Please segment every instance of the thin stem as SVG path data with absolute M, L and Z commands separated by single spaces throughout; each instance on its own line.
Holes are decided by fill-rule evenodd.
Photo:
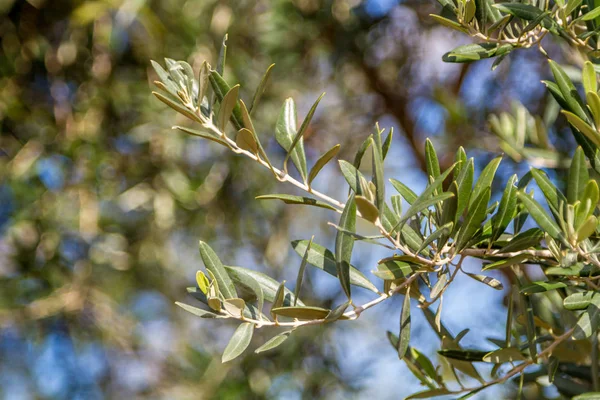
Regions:
M 376 298 L 343 314 L 346 319 L 354 320 L 358 318 L 362 312 L 376 305 L 393 296 L 405 287 L 409 285 L 422 274 L 419 273 L 414 274 L 401 284 L 397 286 L 392 290 L 387 293 L 382 294 Z M 256 320 L 257 319 L 247 318 L 242 316 L 238 318 L 221 311 L 220 314 L 225 316 L 230 317 L 255 324 L 257 328 L 265 326 L 280 326 L 297 328 L 297 327 L 322 324 L 328 322 L 325 318 L 305 321 L 291 321 L 287 322 Z
M 466 388 L 451 392 L 453 394 L 468 392 L 479 390 L 498 384 L 503 383 L 512 377 L 524 371 L 524 369 L 531 365 L 535 364 L 532 358 L 520 364 L 509 371 L 504 376 L 488 382 L 482 385 L 476 387 Z M 561 343 L 572 336 L 575 328 L 572 328 L 554 340 L 555 341 L 545 349 L 536 355 L 536 358 L 541 358 L 551 354 L 554 349 Z
M 345 205 L 345 204 L 338 201 L 322 193 L 312 189 L 307 185 L 295 179 L 285 172 L 272 165 L 255 154 L 240 148 L 236 143 L 217 128 L 208 118 L 204 123 L 203 126 L 221 137 L 228 145 L 232 151 L 238 154 L 241 154 L 257 162 L 267 168 L 273 171 L 281 182 L 288 182 L 297 187 L 329 203 L 335 207 L 337 212 L 341 213 Z

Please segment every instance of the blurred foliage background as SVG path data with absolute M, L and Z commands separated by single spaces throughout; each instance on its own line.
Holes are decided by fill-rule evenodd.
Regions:
M 187 123 L 149 95 L 154 75 L 149 60 L 167 57 L 189 61 L 196 71 L 205 59 L 214 64 L 223 36 L 229 34 L 229 55 L 225 74 L 230 82 L 248 82 L 241 90 L 242 97 L 251 96 L 265 69 L 273 62 L 276 66 L 256 118 L 263 133 L 272 131 L 280 105 L 289 95 L 296 99 L 301 117 L 321 91 L 327 91 L 305 141 L 309 157 L 316 157 L 336 143 L 342 143 L 342 158 L 350 159 L 377 119 L 396 130 L 394 159 L 389 169 L 418 186 L 423 184 L 423 142 L 429 135 L 447 164 L 460 144 L 482 164 L 502 150 L 502 143 L 486 124 L 490 113 L 513 112 L 518 101 L 551 126 L 557 114 L 539 80 L 549 74 L 544 58 L 536 52 L 515 52 L 492 72 L 490 62 L 460 65 L 443 64 L 441 54 L 469 40 L 436 24 L 428 15 L 440 9 L 434 0 L 97 0 L 0 0 L 0 393 L 5 399 L 185 398 L 359 398 L 374 389 L 367 358 L 350 358 L 331 338 L 335 329 L 313 328 L 299 331 L 293 341 L 277 351 L 222 365 L 219 356 L 232 327 L 197 319 L 174 306 L 174 301 L 187 300 L 185 293 L 201 263 L 197 251 L 198 238 L 209 243 L 227 263 L 259 267 L 278 279 L 293 279 L 299 258 L 290 252 L 289 240 L 314 233 L 332 241 L 332 230 L 313 211 L 252 201 L 255 196 L 276 191 L 269 172 L 199 140 L 171 130 L 170 125 Z M 551 167 L 561 167 L 561 155 L 574 147 L 561 124 L 553 127 L 550 145 L 560 151 L 530 153 L 520 148 L 511 157 Z M 319 184 L 330 192 L 344 193 L 343 181 L 332 166 Z M 385 330 L 362 326 L 352 331 L 359 340 L 367 336 L 385 344 Z M 332 302 L 339 292 L 323 288 L 311 274 L 319 303 Z M 556 58 L 562 49 L 549 42 L 546 49 Z M 272 139 L 267 152 L 285 155 Z M 506 165 L 500 175 L 515 173 Z M 409 392 L 400 388 L 390 398 Z M 564 170 L 557 168 L 555 176 L 560 180 Z M 502 296 L 493 305 L 502 308 Z

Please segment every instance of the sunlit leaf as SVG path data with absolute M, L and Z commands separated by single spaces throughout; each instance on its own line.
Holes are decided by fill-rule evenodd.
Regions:
M 312 237 L 308 243 L 304 254 L 301 263 L 298 273 L 297 277 L 295 290 L 294 294 L 295 298 L 293 303 L 293 307 L 297 305 L 297 300 L 299 297 L 300 292 L 303 281 L 304 276 L 304 272 L 307 264 L 307 260 L 314 236 Z
M 404 297 L 404 299 L 400 317 L 400 331 L 398 344 L 396 348 L 400 359 L 404 358 L 409 346 L 411 331 L 410 299 L 410 287 Z
M 341 146 L 337 144 L 320 157 L 310 171 L 307 182 L 309 186 L 316 177 L 323 167 L 332 159 L 336 156 Z
M 225 268 L 218 257 L 208 244 L 202 241 L 199 242 L 200 255 L 206 267 L 214 276 L 218 284 L 220 292 L 222 293 L 225 298 L 236 298 L 237 294 L 234 285 Z
M 513 48 L 513 46 L 509 44 L 500 45 L 495 43 L 483 43 L 479 44 L 471 44 L 460 46 L 445 54 L 442 58 L 444 62 L 455 62 L 457 63 L 470 62 L 502 55 L 510 52 Z
M 211 70 L 209 77 L 209 81 L 214 92 L 219 102 L 222 102 L 224 97 L 232 89 L 223 78 L 221 74 L 217 71 Z M 231 116 L 231 120 L 236 130 L 244 128 L 242 121 L 242 117 L 240 108 L 239 104 L 236 104 L 233 109 Z
M 555 290 L 557 289 L 566 288 L 567 286 L 564 282 L 542 281 L 536 281 L 538 282 L 533 282 L 525 287 L 521 288 L 520 293 L 527 295 Z
M 292 161 L 297 168 L 301 176 L 306 180 L 307 168 L 302 137 L 298 137 L 297 142 L 292 150 L 292 144 L 298 133 L 297 126 L 297 118 L 296 107 L 293 98 L 287 98 L 282 107 L 276 124 L 275 137 L 277 141 L 289 154 Z
M 566 297 L 563 301 L 563 306 L 568 310 L 580 310 L 585 309 L 591 304 L 594 297 L 600 297 L 600 293 L 592 291 L 582 292 L 574 293 Z
M 185 310 L 193 314 L 202 318 L 228 318 L 225 316 L 219 315 L 212 312 L 188 305 L 180 302 L 176 302 L 175 304 Z
M 490 162 L 483 170 L 474 186 L 472 193 L 471 198 L 469 205 L 472 205 L 475 200 L 487 189 L 491 188 L 494 176 L 502 160 L 502 157 L 497 157 Z
M 236 358 L 243 353 L 243 351 L 247 348 L 251 341 L 254 329 L 254 325 L 250 323 L 246 322 L 241 324 L 236 330 L 233 335 L 224 351 L 222 358 L 223 363 L 230 361 Z
M 578 147 L 573 157 L 569 171 L 567 197 L 569 204 L 573 204 L 582 197 L 586 185 L 589 180 L 589 174 L 584 154 L 582 148 Z
M 336 208 L 325 202 L 307 197 L 299 196 L 284 194 L 270 194 L 268 195 L 261 195 L 256 197 L 256 199 L 261 200 L 269 200 L 273 199 L 280 200 L 287 204 L 291 204 L 306 205 L 318 207 L 333 210 L 337 210 Z
M 217 126 L 221 132 L 225 132 L 225 130 L 227 123 L 231 117 L 233 110 L 238 103 L 239 89 L 240 85 L 235 85 L 226 93 L 221 102 L 219 111 L 217 117 Z
M 503 287 L 502 283 L 498 280 L 494 278 L 487 276 L 478 274 L 474 274 L 465 272 L 466 275 L 472 278 L 489 286 L 494 289 L 498 290 L 502 290 L 504 288 Z
M 340 169 L 344 177 L 352 190 L 358 195 L 363 195 L 360 183 L 361 179 L 365 180 L 364 176 L 353 165 L 348 162 L 343 160 L 339 160 Z
M 351 298 L 350 273 L 350 261 L 354 244 L 354 239 L 349 235 L 339 230 L 336 235 L 335 252 L 336 266 L 337 274 L 343 289 L 349 299 Z M 353 194 L 348 200 L 340 219 L 339 226 L 344 229 L 353 232 L 355 231 L 356 221 L 356 206 Z
M 372 160 L 374 175 L 374 181 L 376 188 L 375 204 L 378 210 L 382 212 L 384 208 L 385 196 L 385 189 L 383 159 L 380 137 L 377 133 L 374 137 L 378 138 L 378 140 L 372 139 L 374 141 L 372 145 Z
M 392 178 L 388 180 L 392 183 L 392 185 L 408 203 L 410 205 L 412 205 L 418 197 L 413 191 L 401 182 L 395 179 Z
M 490 239 L 492 243 L 504 232 L 513 219 L 515 215 L 517 204 L 517 200 L 516 193 L 517 189 L 515 185 L 514 185 L 517 179 L 517 175 L 513 175 L 507 182 L 497 213 L 492 218 L 492 235 Z
M 600 296 L 593 296 L 591 302 L 581 315 L 578 320 L 572 337 L 577 340 L 580 339 L 585 339 L 590 337 L 594 334 L 596 334 L 600 326 Z
M 279 307 L 272 310 L 273 313 L 279 316 L 294 318 L 301 320 L 310 320 L 323 319 L 327 317 L 331 310 L 326 309 L 318 307 Z
M 502 363 L 511 362 L 522 361 L 526 359 L 518 348 L 510 347 L 496 350 L 487 354 L 483 357 L 482 361 L 486 362 L 497 363 L 495 364 Z
M 224 266 L 230 276 L 235 282 L 248 287 L 252 290 L 254 290 L 252 287 L 253 281 L 260 285 L 261 290 L 266 301 L 273 302 L 276 296 L 276 294 L 281 284 L 276 280 L 261 272 L 237 266 Z M 293 293 L 285 287 L 283 294 L 283 305 L 291 305 L 294 300 Z M 304 305 L 298 298 L 297 304 Z
M 593 64 L 589 61 L 585 61 L 582 71 L 582 81 L 585 92 L 597 92 L 598 87 L 597 86 L 597 79 L 595 70 Z
M 287 340 L 288 338 L 292 332 L 292 330 L 290 330 L 281 333 L 277 335 L 269 340 L 264 344 L 255 350 L 255 353 L 260 353 L 273 349 L 277 347 Z
M 523 203 L 531 215 L 541 228 L 556 240 L 562 237 L 562 233 L 560 229 L 541 206 L 535 200 L 530 197 L 524 192 L 518 191 L 517 194 L 519 201 Z
M 457 236 L 455 246 L 458 251 L 462 250 L 464 247 L 473 236 L 475 232 L 479 229 L 486 217 L 487 204 L 490 197 L 490 188 L 488 187 L 483 191 L 475 201 L 473 201 L 469 207 L 465 220 Z
M 336 259 L 334 254 L 329 250 L 315 243 L 313 243 L 308 254 L 308 263 L 328 273 L 333 276 L 337 277 Z M 378 294 L 377 288 L 354 266 L 350 265 L 350 283 L 353 285 L 365 288 Z M 303 256 L 309 240 L 296 240 L 291 242 L 293 249 L 301 256 Z

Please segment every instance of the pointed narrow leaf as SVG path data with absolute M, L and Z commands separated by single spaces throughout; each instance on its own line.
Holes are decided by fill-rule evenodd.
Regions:
M 224 69 L 226 62 L 227 50 L 227 46 L 228 34 L 225 34 L 222 41 L 218 59 L 217 66 L 217 72 L 221 75 L 223 75 Z
M 198 116 L 196 115 L 190 110 L 179 103 L 172 100 L 166 96 L 160 93 L 156 92 L 152 92 L 153 95 L 162 102 L 174 110 L 194 121 L 201 122 Z
M 464 350 L 448 349 L 438 350 L 438 354 L 439 354 L 446 358 L 451 358 L 449 359 L 471 362 L 479 362 L 483 361 L 483 358 L 490 353 L 486 351 L 472 350 Z
M 320 101 L 325 94 L 324 92 L 315 102 L 309 111 L 302 124 L 299 129 L 293 137 L 285 159 L 284 160 L 284 167 L 285 167 L 290 156 L 295 153 L 291 151 L 296 150 L 296 146 L 303 144 L 303 139 L 304 135 Z M 303 145 L 300 147 L 298 147 L 298 154 L 300 158 L 300 162 L 303 162 L 302 169 L 300 172 L 304 180 L 306 180 L 307 175 L 306 158 Z
M 540 281 L 537 282 L 533 282 L 520 290 L 521 294 L 527 295 L 549 291 L 568 287 L 564 282 Z
M 581 19 L 584 21 L 589 21 L 594 19 L 600 16 L 600 8 L 594 8 L 594 9 L 582 16 Z
M 474 186 L 471 197 L 470 206 L 475 201 L 486 188 L 491 188 L 494 177 L 499 165 L 502 160 L 502 157 L 497 157 L 490 162 L 483 170 Z
M 200 255 L 208 271 L 210 271 L 214 276 L 218 284 L 220 291 L 226 299 L 229 298 L 236 298 L 237 294 L 234 285 L 225 268 L 218 257 L 208 244 L 202 241 L 199 242 Z
M 312 182 L 317 176 L 323 167 L 332 159 L 336 156 L 341 146 L 337 144 L 320 157 L 310 171 L 308 178 L 308 185 L 310 186 Z
M 568 111 L 563 110 L 561 111 L 570 123 L 578 130 L 586 136 L 596 147 L 600 147 L 600 133 L 583 120 L 578 116 Z
M 272 278 L 265 274 L 257 271 L 237 266 L 224 266 L 229 275 L 235 282 L 248 287 L 251 289 L 253 288 L 248 284 L 253 280 L 259 284 L 263 293 L 264 299 L 270 302 L 274 302 L 278 290 L 281 284 Z M 289 289 L 285 288 L 283 295 L 283 305 L 288 306 L 294 299 L 293 293 Z M 303 305 L 302 301 L 298 299 L 296 304 Z
M 492 219 L 492 237 L 490 238 L 490 242 L 495 242 L 496 240 L 506 229 L 515 216 L 517 201 L 516 193 L 517 189 L 515 185 L 514 185 L 517 179 L 517 175 L 513 175 L 507 183 L 497 212 Z
M 221 102 L 219 111 L 217 117 L 217 126 L 221 132 L 225 132 L 225 130 L 227 123 L 231 117 L 233 110 L 238 103 L 239 89 L 240 85 L 235 85 L 226 93 Z
M 298 132 L 297 127 L 297 116 L 295 103 L 292 98 L 287 98 L 281 109 L 276 125 L 275 137 L 277 141 L 288 153 L 303 179 L 306 179 L 307 169 L 304 149 L 303 141 L 300 136 L 296 145 L 292 149 L 292 143 Z
M 465 274 L 472 278 L 489 286 L 494 289 L 498 290 L 502 290 L 504 288 L 503 287 L 502 283 L 498 280 L 494 278 L 487 276 L 478 274 L 474 274 L 465 272 Z
M 267 69 L 260 82 L 256 90 L 249 108 L 250 115 L 254 110 L 259 102 L 264 92 L 270 76 L 272 68 L 276 65 L 272 63 Z
M 514 265 L 523 264 L 527 262 L 532 257 L 526 254 L 519 254 L 509 258 L 504 258 L 500 260 L 490 264 L 485 265 L 482 269 L 482 271 L 486 271 L 490 270 L 503 268 Z
M 335 247 L 336 269 L 341 285 L 348 298 L 351 299 L 350 272 L 350 261 L 354 244 L 354 240 L 351 236 L 340 231 L 337 232 Z M 346 204 L 339 223 L 340 227 L 351 232 L 355 232 L 356 218 L 356 206 L 353 194 L 348 200 Z
M 595 92 L 587 92 L 586 95 L 587 104 L 592 114 L 595 126 L 600 128 L 600 96 Z
M 562 233 L 557 225 L 550 217 L 542 207 L 537 202 L 522 191 L 518 191 L 517 196 L 520 202 L 523 203 L 526 208 L 532 216 L 538 225 L 545 231 L 554 239 L 558 239 L 562 237 Z
M 472 158 L 462 167 L 460 174 L 456 177 L 456 182 L 458 186 L 457 212 L 457 216 L 462 216 L 469 203 L 471 198 L 474 198 L 472 193 L 473 191 L 472 184 L 473 186 L 474 170 L 474 162 Z
M 403 359 L 408 349 L 410 340 L 411 330 L 410 298 L 410 289 L 409 287 L 406 294 L 404 297 L 403 306 L 401 311 L 400 320 L 400 333 L 398 343 L 396 347 L 398 354 L 399 358 Z
M 360 184 L 361 180 L 366 180 L 360 171 L 348 162 L 343 160 L 339 160 L 338 162 L 342 173 L 347 182 L 352 190 L 358 195 L 362 195 L 363 193 L 362 189 Z
M 597 333 L 600 326 L 600 296 L 593 296 L 591 302 L 582 314 L 577 322 L 573 336 L 576 340 L 588 338 Z
M 224 351 L 222 358 L 223 363 L 230 361 L 236 358 L 243 353 L 243 352 L 249 345 L 253 335 L 254 325 L 250 323 L 246 322 L 241 324 L 236 330 L 233 335 Z
M 336 259 L 333 253 L 324 247 L 317 244 L 313 243 L 308 254 L 308 263 L 328 273 L 333 276 L 337 277 Z M 350 283 L 353 285 L 365 288 L 378 294 L 377 288 L 354 266 L 350 265 Z M 291 243 L 296 253 L 302 256 L 304 253 L 309 240 L 296 240 Z
M 348 300 L 347 301 L 338 306 L 329 312 L 325 318 L 325 322 L 332 322 L 338 320 L 342 318 L 345 318 L 343 314 L 344 314 L 345 310 L 350 306 L 351 302 L 352 301 Z
M 561 191 L 554 185 L 543 171 L 536 169 L 531 169 L 531 173 L 535 180 L 538 185 L 542 191 L 549 205 L 555 210 L 559 210 L 562 202 L 563 205 L 567 203 L 567 199 L 566 199 Z
M 210 72 L 209 81 L 214 92 L 220 103 L 225 96 L 230 90 L 231 88 L 219 72 L 214 70 Z M 238 130 L 244 127 L 242 123 L 242 117 L 240 108 L 239 104 L 235 104 L 231 117 L 231 121 L 234 125 L 235 129 Z
M 329 204 L 322 201 L 306 197 L 284 194 L 271 194 L 267 195 L 256 196 L 256 199 L 261 200 L 269 200 L 273 199 L 280 200 L 287 204 L 291 204 L 306 205 L 318 207 L 332 210 L 337 211 L 337 209 Z
M 430 198 L 424 198 L 419 197 L 413 204 L 400 219 L 399 224 L 403 224 L 411 218 L 429 207 L 437 204 L 438 203 L 454 197 L 454 193 L 445 192 L 438 195 L 434 196 Z
M 272 310 L 273 313 L 279 316 L 294 318 L 301 320 L 314 320 L 323 319 L 327 317 L 331 310 L 326 309 L 318 307 L 279 307 Z
M 391 146 L 394 131 L 392 126 L 382 146 L 382 157 L 384 161 L 385 159 Z
M 382 279 L 387 280 L 394 280 L 403 278 L 407 278 L 413 273 L 415 269 L 412 265 L 402 261 L 386 261 L 378 265 L 377 270 L 371 271 L 374 275 Z
M 221 145 L 226 145 L 226 143 L 221 139 L 215 136 L 212 132 L 208 131 L 201 131 L 185 127 L 179 126 L 173 126 L 172 129 L 180 130 L 181 131 L 186 133 L 190 135 L 202 137 L 203 138 L 217 143 Z
M 457 251 L 462 250 L 480 227 L 486 217 L 487 204 L 490 197 L 490 189 L 488 186 L 469 207 L 468 213 L 456 239 L 456 247 Z
M 423 243 L 417 252 L 419 253 L 429 245 L 443 236 L 449 235 L 453 228 L 454 224 L 453 222 L 450 222 L 440 227 L 423 241 Z M 439 243 L 438 246 L 439 249 Z M 453 199 L 448 199 L 451 200 Z
M 214 313 L 210 311 L 205 310 L 195 307 L 179 302 L 175 302 L 176 305 L 189 312 L 193 314 L 202 318 L 227 318 L 226 316 L 222 316 Z
M 462 45 L 443 55 L 442 60 L 445 62 L 455 62 L 457 63 L 470 62 L 502 55 L 510 52 L 514 47 L 510 44 L 504 44 L 500 45 L 496 43 L 483 43 L 479 44 L 474 44 Z
M 440 24 L 452 29 L 459 31 L 463 33 L 468 33 L 468 30 L 462 26 L 462 25 L 457 22 L 451 20 L 435 14 L 429 14 L 430 17 Z
M 585 309 L 591 304 L 593 297 L 600 297 L 600 293 L 597 293 L 593 291 L 588 291 L 584 292 L 580 292 L 572 294 L 566 297 L 563 301 L 563 305 L 565 309 L 570 310 L 580 310 Z
M 448 280 L 448 275 L 446 274 L 442 274 L 444 275 L 441 275 L 436 283 L 431 290 L 430 294 L 430 298 L 433 299 L 437 298 L 447 286 Z
M 557 85 L 564 99 L 567 106 L 566 110 L 571 112 L 579 118 L 582 119 L 586 119 L 586 113 L 583 106 L 583 103 L 574 85 L 565 72 L 556 62 L 549 60 L 550 67 L 554 76 Z
M 418 197 L 413 191 L 401 182 L 395 179 L 391 178 L 389 180 L 394 188 L 398 191 L 403 198 L 407 201 L 409 205 L 412 205 Z
M 385 185 L 384 178 L 383 159 L 382 150 L 380 146 L 381 142 L 379 140 L 379 144 L 373 143 L 371 147 L 372 147 L 372 160 L 374 175 L 374 181 L 376 188 L 375 204 L 378 209 L 381 213 L 384 209 L 385 195 Z M 379 137 L 377 134 L 374 136 Z
M 197 107 L 201 110 L 202 103 L 208 89 L 209 81 L 210 69 L 207 62 L 204 61 L 201 67 L 199 72 L 198 85 L 198 92 Z
M 295 298 L 292 306 L 296 306 L 299 296 L 303 280 L 305 270 L 310 249 L 314 236 L 313 236 L 308 243 L 304 254 L 301 263 L 298 273 L 297 277 L 295 290 L 294 294 Z
M 523 361 L 526 359 L 520 351 L 519 349 L 512 347 L 503 348 L 493 351 L 489 353 L 484 356 L 482 361 L 487 362 L 498 364 L 502 363 L 519 361 Z
M 567 197 L 569 204 L 573 204 L 582 197 L 586 185 L 589 180 L 589 173 L 587 168 L 585 156 L 581 147 L 578 147 L 573 157 L 569 171 L 568 182 Z
M 582 81 L 585 92 L 597 92 L 598 89 L 597 84 L 597 79 L 595 70 L 593 64 L 589 61 L 585 61 L 582 71 Z
M 292 329 L 281 333 L 277 335 L 269 340 L 264 344 L 255 350 L 255 353 L 259 353 L 273 349 L 277 347 L 287 340 L 291 333 L 292 333 Z
M 276 320 L 277 320 L 277 316 L 275 312 L 274 313 L 274 309 L 279 308 L 284 305 L 285 287 L 285 281 L 283 281 L 279 286 L 275 295 L 274 298 L 271 308 L 270 312 L 272 317 Z
M 440 170 L 438 157 L 434 147 L 431 141 L 428 139 L 426 140 L 425 151 L 426 167 L 428 175 L 436 179 L 440 174 Z
M 534 362 L 538 361 L 537 360 L 536 343 L 537 336 L 537 332 L 535 326 L 535 316 L 533 308 L 533 305 L 529 296 L 520 295 L 525 318 L 526 334 L 528 340 L 529 350 L 529 355 Z

